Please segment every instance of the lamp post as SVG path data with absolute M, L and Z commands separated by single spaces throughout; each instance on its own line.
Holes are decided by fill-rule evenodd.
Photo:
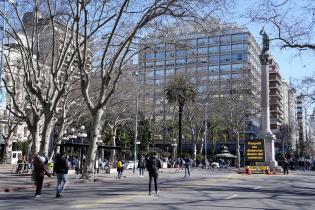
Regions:
M 205 118 L 205 122 L 204 127 L 205 125 L 204 140 L 204 145 L 205 143 L 204 149 L 205 155 L 204 153 L 205 165 L 207 162 L 207 138 L 208 128 L 207 124 L 208 116 L 208 103 L 205 103 L 204 107 L 205 106 L 204 112 L 205 112 L 204 114 Z
M 71 142 L 73 145 L 73 140 L 78 138 L 77 137 L 75 134 L 75 128 L 71 128 L 70 132 L 71 130 L 71 132 L 69 136 L 68 137 L 70 140 L 71 138 Z M 71 157 L 73 154 L 73 146 L 72 144 L 71 151 Z
M 135 77 L 136 75 L 137 81 L 136 98 L 136 108 L 135 125 L 135 130 L 134 147 L 134 160 L 133 169 L 133 173 L 135 173 L 135 167 L 137 155 L 137 149 L 136 151 L 137 144 L 138 140 L 137 142 L 138 136 L 138 117 L 139 101 L 138 103 L 139 97 L 139 72 L 134 72 Z
M 83 142 L 84 144 L 83 139 L 84 138 L 88 137 L 87 136 L 87 133 L 85 131 L 85 126 L 82 125 L 80 128 L 78 135 L 78 136 L 80 139 L 80 161 L 79 168 L 82 169 L 83 154 L 82 152 Z
M 173 160 L 175 160 L 176 156 L 176 151 L 177 145 L 176 140 L 174 137 L 172 144 L 171 145 L 173 148 Z

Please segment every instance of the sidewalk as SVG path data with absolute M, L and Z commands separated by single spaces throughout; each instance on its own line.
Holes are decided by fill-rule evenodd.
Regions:
M 35 187 L 34 181 L 31 178 L 31 174 L 19 174 L 11 173 L 12 168 L 15 165 L 5 164 L 0 164 L 0 192 L 10 192 L 34 189 Z M 68 176 L 69 182 L 76 184 L 81 184 L 94 181 L 112 181 L 116 180 L 117 174 L 116 169 L 111 169 L 110 174 L 106 174 L 102 169 L 99 174 L 95 174 L 95 176 L 90 179 L 80 179 L 80 175 L 74 174 L 74 171 L 70 172 Z M 56 187 L 56 176 L 49 177 L 45 176 L 44 181 L 43 188 L 51 187 Z M 139 173 L 137 169 L 135 173 L 130 169 L 128 170 L 124 170 L 123 174 L 122 179 L 129 178 L 139 177 Z M 173 169 L 162 169 L 162 173 L 166 173 Z

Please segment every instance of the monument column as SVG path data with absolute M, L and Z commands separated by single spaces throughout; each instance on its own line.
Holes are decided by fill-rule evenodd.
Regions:
M 262 35 L 263 39 L 263 48 L 260 56 L 261 70 L 261 113 L 262 123 L 261 127 L 262 129 L 259 135 L 259 137 L 264 139 L 265 141 L 265 156 L 266 164 L 270 166 L 272 168 L 274 168 L 278 166 L 277 162 L 275 159 L 275 149 L 274 147 L 275 135 L 271 132 L 270 127 L 270 116 L 269 93 L 269 72 L 267 68 L 268 63 L 269 59 L 269 37 L 263 29 L 260 33 Z

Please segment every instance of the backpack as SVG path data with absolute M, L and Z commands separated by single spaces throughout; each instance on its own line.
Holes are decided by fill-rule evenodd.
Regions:
M 117 168 L 122 168 L 123 166 L 123 165 L 122 161 L 118 161 L 117 164 Z

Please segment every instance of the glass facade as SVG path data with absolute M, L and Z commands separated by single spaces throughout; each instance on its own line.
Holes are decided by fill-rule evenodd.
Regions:
M 221 82 L 223 81 L 244 80 L 250 79 L 252 83 L 255 83 L 255 88 L 251 90 L 256 96 L 260 98 L 260 69 L 259 56 L 260 48 L 250 33 L 246 30 L 240 29 L 241 30 L 223 31 L 214 35 L 202 34 L 195 34 L 187 37 L 178 35 L 173 38 L 174 44 L 159 43 L 162 40 L 152 39 L 148 39 L 139 46 L 144 49 L 139 56 L 139 63 L 141 71 L 145 73 L 144 82 L 146 86 L 152 86 L 154 80 L 154 88 L 147 88 L 143 91 L 152 91 L 153 100 L 144 100 L 153 102 L 154 107 L 158 98 L 164 97 L 164 85 L 170 77 L 176 74 L 185 74 L 190 76 L 191 80 L 196 82 L 199 97 L 202 98 L 210 88 L 208 87 L 211 83 L 211 90 L 214 87 L 226 90 L 226 92 L 232 92 L 233 85 Z M 159 112 L 163 113 L 160 106 Z M 164 113 L 167 110 L 164 105 Z

